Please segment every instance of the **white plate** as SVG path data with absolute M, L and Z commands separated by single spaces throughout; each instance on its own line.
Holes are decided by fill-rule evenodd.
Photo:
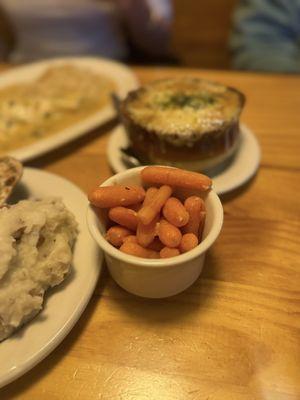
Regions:
M 89 69 L 96 73 L 106 76 L 116 83 L 116 92 L 121 98 L 125 96 L 129 90 L 135 89 L 138 85 L 137 77 L 125 65 L 115 62 L 99 58 L 77 57 L 71 57 L 69 58 L 63 58 L 38 62 L 15 68 L 0 74 L 0 89 L 6 86 L 18 83 L 35 80 L 50 67 L 55 65 L 68 64 Z M 106 122 L 115 116 L 115 111 L 111 104 L 109 104 L 90 116 L 46 138 L 37 141 L 27 146 L 9 152 L 9 154 L 23 162 L 43 154 L 85 134 L 89 131 Z
M 99 252 L 98 247 L 88 232 L 85 219 L 85 211 L 87 207 L 86 195 L 70 182 L 53 174 L 30 168 L 26 168 L 16 198 L 24 198 L 29 196 L 42 197 L 57 195 L 62 198 L 65 204 L 74 215 L 79 225 L 79 235 L 75 246 L 72 272 L 62 284 L 53 289 L 48 291 L 45 307 L 38 316 L 8 339 L 0 343 L 0 388 L 22 375 L 43 359 L 62 341 L 72 328 L 84 310 L 94 290 L 100 272 L 103 254 Z
M 230 191 L 242 185 L 254 175 L 259 166 L 260 160 L 260 148 L 254 133 L 246 126 L 242 123 L 241 128 L 241 140 L 237 152 L 221 171 L 207 172 L 213 179 L 214 190 L 220 195 Z M 120 149 L 128 146 L 128 139 L 124 129 L 122 126 L 118 126 L 111 134 L 108 144 L 107 153 L 109 164 L 115 172 L 120 172 L 124 171 L 128 168 L 124 162 L 122 161 Z

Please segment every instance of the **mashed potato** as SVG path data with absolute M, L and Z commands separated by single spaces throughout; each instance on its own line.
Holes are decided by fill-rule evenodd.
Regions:
M 60 199 L 49 198 L 41 200 L 24 200 L 10 207 L 0 209 L 0 341 L 6 338 L 19 327 L 32 318 L 42 309 L 44 293 L 48 288 L 59 284 L 63 281 L 70 269 L 72 258 L 72 248 L 77 235 L 77 224 L 73 216 L 66 208 Z

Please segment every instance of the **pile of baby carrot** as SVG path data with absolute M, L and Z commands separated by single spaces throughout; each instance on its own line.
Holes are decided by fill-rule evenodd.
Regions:
M 121 251 L 125 253 L 144 258 L 165 258 L 177 256 L 194 248 L 200 243 L 206 215 L 205 204 L 202 198 L 197 196 L 188 196 L 182 203 L 175 195 L 177 189 L 186 189 L 204 192 L 210 189 L 212 183 L 209 177 L 202 174 L 169 167 L 148 166 L 141 171 L 141 179 L 148 187 L 147 191 L 141 186 L 125 186 L 119 185 L 98 187 L 89 194 L 89 201 L 96 207 L 108 209 L 108 216 L 113 225 L 106 231 L 106 240 Z

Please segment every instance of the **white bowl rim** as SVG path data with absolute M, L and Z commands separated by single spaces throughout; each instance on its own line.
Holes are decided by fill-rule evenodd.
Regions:
M 162 259 L 147 259 L 127 254 L 122 252 L 110 244 L 101 233 L 96 224 L 96 215 L 91 204 L 88 205 L 87 210 L 87 222 L 91 235 L 105 253 L 124 262 L 143 267 L 163 268 L 170 267 L 187 262 L 205 253 L 213 244 L 219 235 L 223 224 L 223 208 L 220 200 L 217 194 L 211 189 L 207 196 L 211 202 L 212 200 L 216 213 L 215 222 L 204 240 L 197 246 L 193 249 L 185 253 L 175 257 Z M 145 166 L 135 167 L 119 173 L 112 176 L 98 186 L 105 186 L 112 185 L 116 177 L 127 177 L 140 172 Z

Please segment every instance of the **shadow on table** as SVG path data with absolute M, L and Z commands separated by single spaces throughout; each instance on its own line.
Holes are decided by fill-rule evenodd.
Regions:
M 111 281 L 105 291 L 109 296 L 111 301 L 125 313 L 129 316 L 138 320 L 151 326 L 154 324 L 181 323 L 185 320 L 191 318 L 192 314 L 197 313 L 202 309 L 208 308 L 214 299 L 215 294 L 218 265 L 218 259 L 213 257 L 213 251 L 207 254 L 206 260 L 203 271 L 195 283 L 189 288 L 180 294 L 164 299 L 149 299 L 138 297 L 127 292 L 118 286 L 115 282 Z
M 81 147 L 91 142 L 96 139 L 100 136 L 110 131 L 115 128 L 118 122 L 117 119 L 113 119 L 82 136 L 55 149 L 52 150 L 34 159 L 27 162 L 26 163 L 27 166 L 38 168 L 42 168 L 49 164 L 67 156 L 76 151 Z
M 40 363 L 27 373 L 11 383 L 0 389 L 0 400 L 10 400 L 16 398 L 21 398 L 22 394 L 23 393 L 30 389 L 31 385 L 41 379 L 53 369 L 59 363 L 66 353 L 70 352 L 75 345 L 80 336 L 85 329 L 91 318 L 99 301 L 99 296 L 101 296 L 104 288 L 107 277 L 107 274 L 102 272 L 94 293 L 88 305 L 80 318 L 71 331 L 59 346 L 42 361 Z
M 257 174 L 256 174 L 253 176 L 246 182 L 242 185 L 235 189 L 230 191 L 227 193 L 220 195 L 219 196 L 221 200 L 222 203 L 224 204 L 231 201 L 240 196 L 248 191 L 255 182 L 257 178 Z

